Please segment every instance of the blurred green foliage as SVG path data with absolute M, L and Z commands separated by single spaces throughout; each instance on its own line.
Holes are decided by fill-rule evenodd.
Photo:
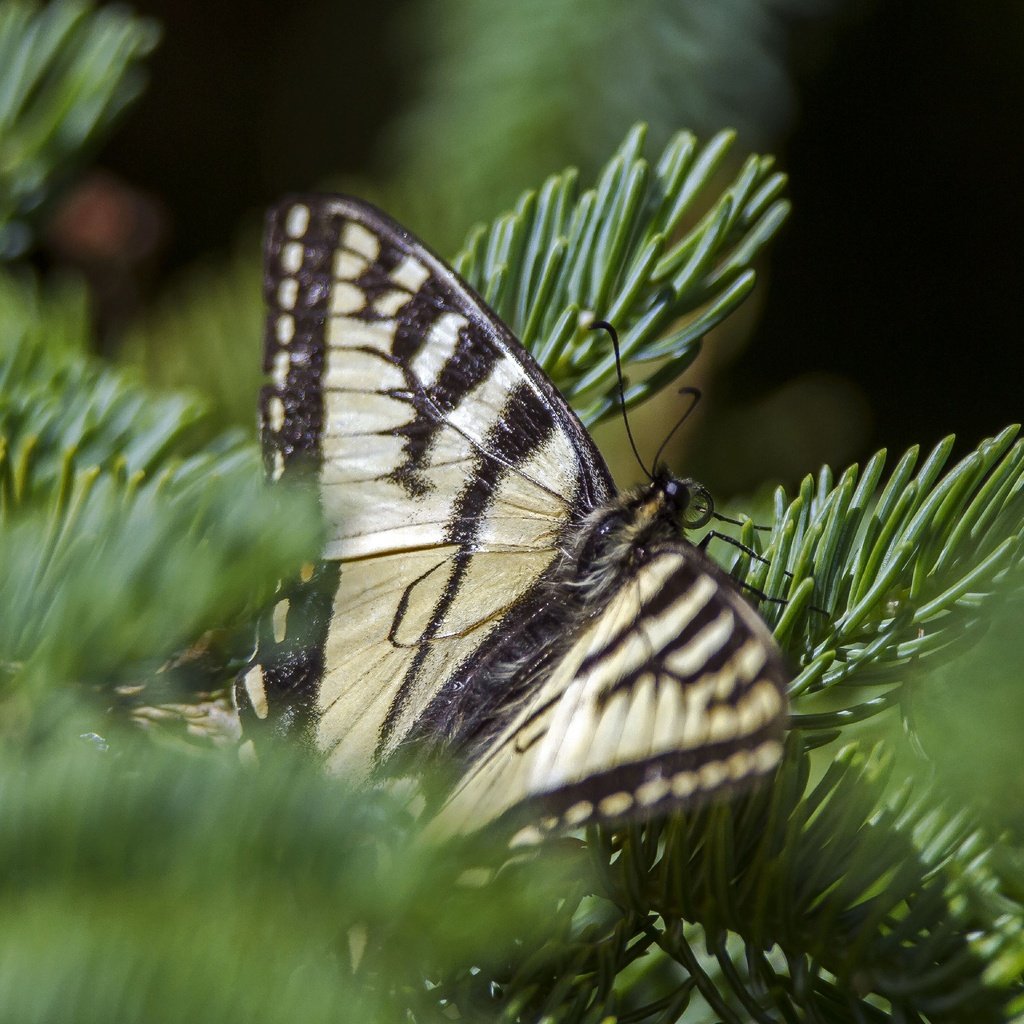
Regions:
M 0 903 L 6 925 L 0 943 L 0 1020 L 30 1024 L 71 1019 L 77 1022 L 249 1020 L 271 1022 L 399 1019 L 406 992 L 424 994 L 428 968 L 441 972 L 462 960 L 490 969 L 524 940 L 547 930 L 555 894 L 577 889 L 556 862 L 537 861 L 508 870 L 484 890 L 457 883 L 461 867 L 444 854 L 409 844 L 407 815 L 385 795 L 347 793 L 337 781 L 325 779 L 309 761 L 279 756 L 258 772 L 244 770 L 233 755 L 189 754 L 149 746 L 143 757 L 117 729 L 108 735 L 110 751 L 73 737 L 92 717 L 73 701 L 60 701 L 51 709 L 53 730 L 46 743 L 7 745 L 0 760 L 2 831 L 0 835 Z M 353 949 L 359 951 L 359 974 L 352 974 Z
M 916 679 L 906 701 L 909 735 L 919 754 L 929 766 L 937 785 L 949 791 L 954 799 L 977 811 L 996 833 L 1006 830 L 1015 848 L 1024 841 L 1024 765 L 1020 755 L 1024 724 L 1024 702 L 1020 699 L 1021 667 L 1024 663 L 1024 639 L 1020 627 L 1022 613 L 1021 594 L 1009 591 L 995 608 L 986 608 L 981 625 L 985 635 L 975 648 L 944 661 L 925 682 Z
M 640 119 L 650 125 L 653 145 L 663 147 L 682 124 L 705 136 L 729 125 L 738 131 L 744 153 L 776 143 L 792 114 L 793 90 L 787 65 L 788 30 L 834 13 L 845 5 L 839 0 L 735 0 L 727 4 L 698 4 L 661 0 L 624 4 L 609 0 L 532 0 L 504 6 L 442 2 L 411 5 L 400 28 L 409 64 L 418 70 L 416 91 L 405 113 L 391 126 L 380 162 L 391 180 L 389 204 L 404 220 L 441 245 L 453 246 L 466 223 L 512 205 L 523 181 L 540 180 L 556 166 L 571 162 L 593 175 L 630 125 Z
M 315 502 L 303 494 L 270 495 L 263 486 L 261 461 L 253 444 L 227 434 L 206 442 L 205 410 L 195 397 L 153 392 L 89 355 L 89 318 L 83 290 L 68 286 L 44 289 L 27 273 L 0 277 L 0 573 L 0 675 L 10 696 L 29 683 L 47 686 L 127 674 L 192 642 L 205 630 L 229 624 L 252 612 L 276 581 L 318 550 Z
M 257 396 L 263 381 L 261 343 L 263 320 L 258 233 L 245 230 L 235 252 L 226 261 L 210 262 L 191 268 L 163 292 L 152 310 L 121 339 L 119 360 L 137 369 L 149 381 L 164 387 L 191 388 L 207 396 L 212 422 L 222 427 L 235 426 L 255 437 Z

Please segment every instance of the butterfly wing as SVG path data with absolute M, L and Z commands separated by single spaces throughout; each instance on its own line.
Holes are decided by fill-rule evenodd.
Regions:
M 504 815 L 518 822 L 527 807 L 531 823 L 520 837 L 538 839 L 545 830 L 648 816 L 675 806 L 691 806 L 715 795 L 741 788 L 774 769 L 781 757 L 786 708 L 786 672 L 771 634 L 722 571 L 693 546 L 681 539 L 642 553 L 598 614 L 581 623 L 543 679 L 509 715 L 506 725 L 476 750 L 468 770 L 430 826 L 436 835 L 469 832 Z
M 331 769 L 364 779 L 385 764 L 447 681 L 489 640 L 549 571 L 568 530 L 613 491 L 604 463 L 581 424 L 523 347 L 460 278 L 416 239 L 369 204 L 345 197 L 307 196 L 287 200 L 269 213 L 267 235 L 265 368 L 273 381 L 262 395 L 262 436 L 270 478 L 312 477 L 319 490 L 327 534 L 324 565 L 280 600 L 262 634 L 256 663 L 236 690 L 244 718 L 274 718 L 278 706 L 308 729 Z

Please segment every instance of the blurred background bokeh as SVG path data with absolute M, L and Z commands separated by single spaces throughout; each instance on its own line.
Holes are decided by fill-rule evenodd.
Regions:
M 767 479 L 790 483 L 825 460 L 838 466 L 884 445 L 895 451 L 957 431 L 962 452 L 1020 415 L 1024 302 L 1019 263 L 1024 221 L 1024 149 L 1019 132 L 1024 106 L 1024 10 L 1012 0 L 884 3 L 871 0 L 734 0 L 710 4 L 660 0 L 524 0 L 520 3 L 390 0 L 373 4 L 313 2 L 291 6 L 228 0 L 201 8 L 168 0 L 135 3 L 163 27 L 144 95 L 96 158 L 96 170 L 52 208 L 42 259 L 83 266 L 94 285 L 108 349 L 146 366 L 157 382 L 195 384 L 211 392 L 229 420 L 252 428 L 259 342 L 258 235 L 261 211 L 282 193 L 314 187 L 337 187 L 375 199 L 446 255 L 453 255 L 472 223 L 492 217 L 547 174 L 576 163 L 586 184 L 635 119 L 650 122 L 652 154 L 680 126 L 706 137 L 725 126 L 738 130 L 735 162 L 751 151 L 774 153 L 791 178 L 792 216 L 763 262 L 758 291 L 694 372 L 707 392 L 696 429 L 679 458 L 720 494 L 745 494 Z M 659 435 L 638 412 L 639 432 Z

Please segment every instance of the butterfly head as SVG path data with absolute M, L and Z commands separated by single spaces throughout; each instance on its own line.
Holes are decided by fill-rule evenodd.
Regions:
M 701 484 L 691 479 L 674 477 L 665 470 L 656 470 L 649 489 L 653 494 L 654 500 L 661 502 L 668 513 L 686 529 L 698 529 L 708 524 L 714 516 L 714 503 L 709 491 Z

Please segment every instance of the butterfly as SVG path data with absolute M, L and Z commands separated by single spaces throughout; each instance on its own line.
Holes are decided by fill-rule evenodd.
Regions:
M 788 674 L 770 632 L 727 575 L 684 535 L 710 519 L 710 499 L 702 487 L 657 467 L 646 485 L 620 493 L 583 424 L 522 344 L 465 281 L 413 235 L 365 201 L 341 196 L 305 195 L 286 199 L 267 215 L 265 369 L 271 380 L 260 396 L 262 441 L 269 479 L 312 483 L 318 490 L 327 537 L 322 560 L 282 592 L 260 628 L 257 654 L 234 688 L 244 730 L 300 734 L 331 771 L 363 785 L 407 775 L 418 766 L 442 766 L 443 783 L 430 796 L 431 828 L 447 834 L 469 833 L 493 823 L 518 823 L 525 839 L 584 825 L 644 818 L 742 789 L 770 773 L 781 759 Z

